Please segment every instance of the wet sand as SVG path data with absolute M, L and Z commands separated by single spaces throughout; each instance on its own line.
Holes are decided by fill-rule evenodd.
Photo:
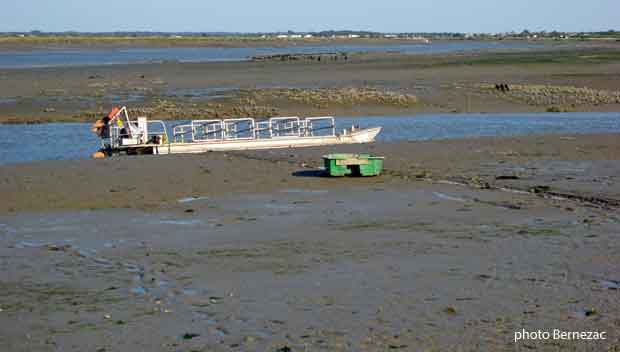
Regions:
M 617 82 L 620 72 L 620 57 L 617 43 L 594 44 L 570 43 L 544 46 L 532 50 L 487 51 L 443 54 L 350 53 L 346 59 L 330 60 L 258 61 L 206 63 L 164 63 L 23 69 L 0 69 L 0 122 L 92 121 L 115 105 L 126 104 L 138 113 L 157 118 L 197 118 L 288 115 L 339 115 L 348 116 L 391 115 L 409 115 L 424 112 L 497 112 L 588 111 L 620 111 L 620 87 Z M 365 100 L 339 93 L 338 89 L 352 89 L 373 89 L 386 93 L 417 97 L 415 104 L 395 104 L 393 100 Z M 497 84 L 515 85 L 520 87 L 519 91 L 501 92 L 489 88 Z M 291 89 L 305 89 L 311 99 L 296 99 L 297 93 Z
M 338 147 L 342 151 L 367 152 L 387 156 L 384 175 L 373 178 L 327 178 L 320 171 L 320 157 L 328 148 L 222 153 L 170 157 L 160 156 L 0 165 L 0 256 L 1 260 L 0 343 L 10 351 L 79 351 L 188 350 L 192 351 L 267 350 L 317 351 L 515 350 L 584 351 L 613 350 L 620 346 L 618 262 L 620 146 L 619 134 L 557 135 L 398 143 Z M 606 341 L 513 341 L 515 330 L 607 331 Z

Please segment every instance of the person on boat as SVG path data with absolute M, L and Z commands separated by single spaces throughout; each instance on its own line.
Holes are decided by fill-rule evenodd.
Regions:
M 92 131 L 97 134 L 101 138 L 109 138 L 109 125 L 110 121 L 114 119 L 120 110 L 118 107 L 114 107 L 107 115 L 100 119 L 96 120 L 92 127 Z M 122 122 L 120 119 L 116 119 L 118 124 L 120 122 L 122 128 Z

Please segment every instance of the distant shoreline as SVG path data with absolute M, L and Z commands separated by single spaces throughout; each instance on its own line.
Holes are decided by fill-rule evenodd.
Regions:
M 264 47 L 280 47 L 326 45 L 388 45 L 417 44 L 451 42 L 507 42 L 540 44 L 549 43 L 565 43 L 584 42 L 583 40 L 572 39 L 556 40 L 552 39 L 490 38 L 461 39 L 451 38 L 431 39 L 427 42 L 424 38 L 413 38 L 409 39 L 401 38 L 333 38 L 327 37 L 293 38 L 230 36 L 221 36 L 204 37 L 194 36 L 182 37 L 160 36 L 137 37 L 97 36 L 48 36 L 34 37 L 0 36 L 0 50 L 31 50 L 51 48 L 163 48 L 171 47 L 186 48 L 206 47 L 221 48 Z M 592 41 L 600 42 L 605 40 L 599 39 L 590 39 L 585 42 Z M 613 43 L 614 37 L 608 40 Z
M 122 47 L 162 48 L 171 47 L 216 47 L 230 48 L 253 47 L 278 47 L 301 46 L 333 44 L 361 44 L 365 45 L 406 44 L 423 43 L 425 41 L 414 39 L 378 38 L 325 38 L 321 37 L 288 39 L 271 37 L 267 38 L 255 37 L 194 37 L 182 37 L 178 38 L 165 36 L 141 37 L 61 36 L 29 37 L 0 36 L 0 50 L 26 50 L 55 47 L 99 48 Z

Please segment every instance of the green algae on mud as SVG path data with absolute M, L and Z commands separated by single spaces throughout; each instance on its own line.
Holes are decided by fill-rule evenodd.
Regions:
M 473 66 L 496 65 L 531 65 L 540 64 L 571 65 L 576 64 L 581 65 L 611 63 L 620 61 L 620 50 L 613 46 L 602 48 L 582 48 L 576 49 L 562 48 L 554 50 L 518 50 L 514 52 L 490 52 L 469 56 L 465 55 L 461 57 L 456 56 L 452 57 L 448 56 L 434 62 L 427 64 L 431 66 L 445 66 L 456 65 Z
M 167 120 L 195 118 L 230 118 L 242 116 L 261 118 L 267 118 L 289 113 L 299 114 L 309 110 L 319 110 L 327 113 L 331 108 L 364 107 L 405 109 L 418 106 L 419 102 L 418 98 L 411 94 L 368 87 L 345 87 L 343 88 L 277 88 L 255 89 L 231 89 L 224 95 L 211 98 L 207 96 L 201 100 L 189 99 L 182 97 L 170 97 L 152 92 L 144 96 L 138 101 L 128 107 L 130 115 L 153 116 Z M 51 108 L 38 118 L 23 118 L 11 116 L 0 117 L 0 123 L 12 124 L 23 123 L 29 123 L 33 124 L 51 122 L 90 122 L 106 113 L 105 108 L 100 104 L 97 111 L 85 110 L 78 113 L 56 115 L 56 109 Z M 105 93 L 101 99 L 108 99 Z M 93 101 L 98 98 L 90 97 Z
M 497 89 L 497 84 L 491 84 L 487 83 L 478 85 L 480 91 L 486 94 L 494 95 L 503 99 L 518 101 L 522 101 L 531 106 L 538 106 L 549 107 L 546 111 L 551 112 L 569 111 L 582 106 L 597 106 L 611 104 L 620 104 L 620 91 L 614 90 L 595 89 L 584 87 L 566 86 L 523 84 L 515 84 L 507 85 L 507 89 L 503 90 Z

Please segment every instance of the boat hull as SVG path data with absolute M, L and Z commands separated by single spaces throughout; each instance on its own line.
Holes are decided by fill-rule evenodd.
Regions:
M 341 135 L 324 137 L 278 137 L 262 139 L 233 140 L 213 141 L 182 143 L 172 143 L 153 147 L 153 154 L 177 154 L 200 153 L 211 151 L 231 151 L 248 150 L 271 149 L 322 146 L 331 145 L 369 143 L 373 142 L 376 137 L 381 131 L 381 127 L 375 127 L 360 130 Z

